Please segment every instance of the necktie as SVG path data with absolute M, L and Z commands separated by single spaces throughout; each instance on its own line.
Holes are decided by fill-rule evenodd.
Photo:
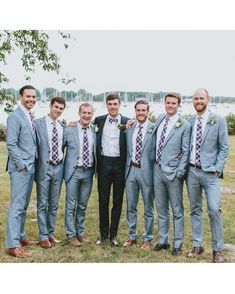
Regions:
M 56 165 L 56 163 L 57 165 L 59 160 L 58 143 L 58 133 L 56 127 L 56 122 L 52 122 L 53 127 L 52 132 L 52 163 Z
M 198 117 L 196 133 L 196 148 L 195 161 L 195 165 L 197 168 L 201 167 L 200 153 L 200 149 L 202 140 L 202 117 Z
M 157 157 L 156 161 L 157 165 L 161 166 L 161 154 L 163 147 L 165 139 L 165 136 L 169 120 L 170 119 L 166 117 L 162 132 L 161 133 L 160 140 L 158 146 L 157 153 Z
M 143 126 L 139 126 L 139 128 L 136 138 L 136 146 L 135 161 L 138 164 L 140 164 L 140 160 L 142 148 L 142 130 Z
M 84 130 L 83 139 L 83 167 L 86 168 L 89 166 L 89 145 L 87 132 L 87 128 L 81 128 Z
M 117 118 L 113 118 L 109 117 L 109 123 L 114 123 L 112 122 L 117 123 L 118 121 L 118 119 Z
M 32 125 L 32 127 L 34 138 L 36 134 L 35 133 L 35 127 L 34 118 L 35 120 L 34 114 L 30 111 L 29 113 Z

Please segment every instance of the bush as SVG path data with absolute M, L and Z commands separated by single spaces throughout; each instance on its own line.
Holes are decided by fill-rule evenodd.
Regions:
M 227 122 L 228 128 L 228 134 L 231 135 L 235 135 L 235 115 L 231 113 L 229 115 L 225 117 Z
M 6 141 L 6 126 L 2 124 L 0 124 L 0 141 Z

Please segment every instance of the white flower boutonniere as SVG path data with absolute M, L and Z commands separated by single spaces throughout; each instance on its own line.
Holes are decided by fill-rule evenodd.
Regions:
M 153 131 L 154 127 L 151 127 L 148 131 L 148 132 L 150 135 Z
M 94 132 L 97 133 L 99 130 L 98 125 L 96 124 L 94 124 L 93 127 Z
M 180 117 L 176 122 L 175 124 L 175 128 L 179 128 L 183 123 L 182 119 Z
M 213 125 L 217 122 L 215 116 L 214 116 L 209 119 L 211 120 L 208 120 L 207 124 Z

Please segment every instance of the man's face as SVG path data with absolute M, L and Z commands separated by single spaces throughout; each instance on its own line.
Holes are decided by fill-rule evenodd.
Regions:
M 196 91 L 193 96 L 193 103 L 194 107 L 197 112 L 197 113 L 202 114 L 206 111 L 208 103 L 209 103 L 209 98 L 207 94 L 203 89 L 200 89 Z
M 179 107 L 180 106 L 177 98 L 173 97 L 167 97 L 165 101 L 165 109 L 168 117 L 171 117 L 176 114 Z
M 120 107 L 120 104 L 118 99 L 114 99 L 112 100 L 108 100 L 106 104 L 108 112 L 110 115 L 110 116 L 114 118 L 115 117 L 118 115 Z
M 53 105 L 50 105 L 50 117 L 54 120 L 60 117 L 62 114 L 64 110 L 65 109 L 64 104 L 56 102 L 54 102 Z
M 80 123 L 82 127 L 87 127 L 90 123 L 93 116 L 93 108 L 90 106 L 82 106 L 82 107 L 79 113 L 80 119 Z
M 20 95 L 21 104 L 29 111 L 30 110 L 33 108 L 36 102 L 36 91 L 32 89 L 25 89 L 22 96 Z
M 147 120 L 149 111 L 148 110 L 148 105 L 144 104 L 137 104 L 135 110 L 136 118 L 139 123 L 142 124 Z

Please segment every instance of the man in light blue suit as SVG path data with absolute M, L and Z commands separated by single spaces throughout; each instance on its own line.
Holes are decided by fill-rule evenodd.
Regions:
M 131 246 L 136 243 L 137 235 L 137 211 L 139 196 L 139 192 L 141 191 L 144 207 L 144 225 L 143 242 L 140 249 L 151 250 L 151 242 L 153 238 L 154 220 L 153 191 L 153 175 L 154 155 L 154 151 L 152 147 L 154 143 L 153 136 L 153 129 L 154 125 L 148 120 L 149 108 L 149 103 L 145 100 L 139 100 L 135 105 L 136 118 L 137 122 L 130 128 L 126 130 L 127 146 L 127 158 L 125 175 L 126 183 L 127 221 L 129 229 L 129 239 L 122 246 L 126 248 Z
M 8 151 L 8 156 L 7 171 L 9 172 L 11 184 L 11 195 L 10 204 L 8 212 L 8 216 L 6 242 L 7 251 L 9 255 L 20 258 L 31 257 L 31 254 L 27 253 L 21 246 L 32 245 L 32 242 L 27 239 L 24 230 L 26 215 L 26 211 L 28 207 L 30 199 L 33 183 L 35 168 L 35 157 L 37 153 L 36 148 L 36 139 L 34 121 L 32 110 L 36 102 L 36 92 L 34 86 L 26 85 L 20 89 L 20 99 L 21 103 L 9 116 L 7 120 L 7 136 L 6 140 Z
M 66 104 L 64 99 L 60 97 L 55 97 L 51 99 L 50 106 L 50 110 L 49 114 L 39 119 L 35 120 L 36 132 L 37 137 L 38 157 L 36 161 L 36 171 L 35 176 L 37 191 L 37 215 L 39 231 L 39 238 L 41 247 L 47 249 L 60 242 L 54 236 L 56 217 L 62 182 L 63 180 L 63 150 L 62 152 L 64 127 L 58 119 L 64 111 Z
M 70 246 L 78 247 L 89 241 L 84 237 L 85 221 L 85 217 L 88 201 L 91 193 L 93 181 L 93 176 L 95 172 L 96 160 L 96 154 L 95 150 L 96 142 L 96 136 L 93 127 L 90 123 L 93 116 L 93 108 L 91 104 L 87 103 L 82 103 L 79 108 L 79 115 L 80 119 L 76 127 L 69 127 L 65 129 L 64 138 L 64 145 L 66 146 L 65 167 L 64 175 L 66 187 L 65 227 Z
M 170 246 L 168 242 L 170 222 L 169 207 L 169 203 L 171 205 L 173 216 L 173 222 L 174 234 L 172 255 L 177 256 L 181 254 L 182 246 L 184 235 L 184 218 L 183 195 L 183 183 L 189 156 L 190 132 L 191 128 L 189 123 L 179 115 L 177 111 L 180 106 L 181 98 L 179 94 L 173 92 L 167 94 L 165 97 L 165 107 L 166 113 L 159 116 L 156 122 L 154 130 L 156 134 L 155 147 L 156 145 L 156 162 L 154 168 L 154 192 L 158 215 L 158 235 L 159 243 L 155 246 L 154 250 L 157 251 L 164 249 L 168 249 Z
M 187 256 L 194 257 L 200 255 L 204 250 L 202 244 L 203 238 L 202 215 L 202 191 L 205 192 L 212 236 L 213 262 L 223 262 L 223 258 L 221 252 L 224 248 L 223 233 L 223 226 L 221 214 L 220 175 L 222 175 L 224 166 L 228 155 L 228 135 L 227 124 L 224 118 L 219 115 L 213 113 L 208 110 L 208 104 L 210 100 L 208 90 L 200 88 L 195 91 L 193 95 L 193 104 L 197 114 L 193 116 L 190 122 L 192 126 L 192 132 L 190 148 L 190 156 L 189 171 L 187 177 L 187 185 L 190 204 L 190 211 L 192 227 L 193 245 L 193 249 Z

